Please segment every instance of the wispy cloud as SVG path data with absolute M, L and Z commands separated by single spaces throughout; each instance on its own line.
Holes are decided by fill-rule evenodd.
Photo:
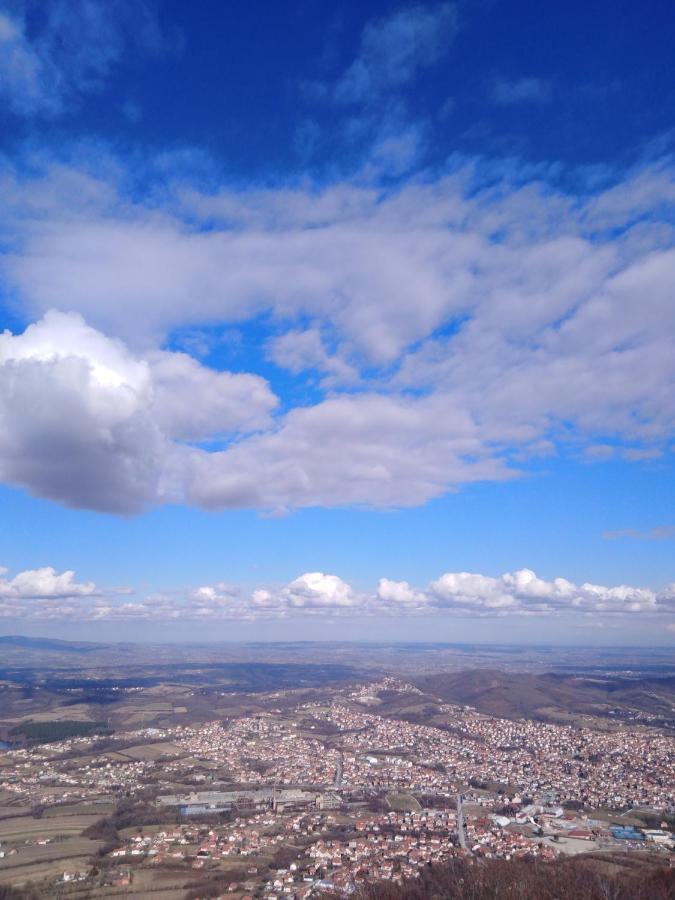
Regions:
M 378 102 L 383 95 L 407 86 L 421 71 L 435 64 L 453 41 L 458 31 L 458 16 L 456 7 L 448 2 L 440 5 L 413 5 L 367 23 L 363 31 L 358 55 L 329 89 L 331 97 L 339 103 L 373 104 Z
M 458 11 L 453 3 L 438 4 L 417 4 L 368 21 L 364 26 L 356 55 L 348 65 L 332 77 L 304 84 L 303 94 L 307 104 L 331 109 L 333 118 L 324 139 L 343 147 L 349 156 L 356 149 L 366 174 L 374 171 L 395 178 L 411 169 L 420 159 L 424 150 L 427 122 L 424 114 L 412 100 L 414 86 L 421 75 L 438 63 L 451 48 L 458 30 Z M 299 125 L 296 134 L 296 147 L 300 155 L 306 160 L 322 141 L 319 125 L 310 116 Z
M 14 113 L 24 116 L 56 116 L 75 104 L 82 95 L 100 88 L 127 51 L 134 50 L 155 54 L 179 47 L 176 37 L 169 37 L 160 27 L 152 0 L 49 0 L 48 4 L 33 0 L 13 0 L 0 9 L 0 97 Z
M 550 82 L 539 78 L 526 77 L 517 79 L 499 78 L 494 79 L 490 86 L 490 94 L 494 102 L 499 105 L 508 106 L 531 103 L 540 104 L 551 102 L 553 98 L 553 88 Z

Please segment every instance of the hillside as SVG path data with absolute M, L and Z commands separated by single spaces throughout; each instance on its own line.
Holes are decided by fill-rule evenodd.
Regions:
M 503 897 L 516 897 L 520 900 L 573 900 L 671 900 L 675 895 L 675 871 L 634 855 L 630 858 L 625 856 L 604 856 L 570 858 L 547 863 L 524 860 L 477 860 L 457 859 L 446 865 L 430 867 L 422 872 L 418 878 L 396 884 L 390 881 L 365 885 L 351 896 L 357 900 L 428 900 L 431 896 L 437 900 L 491 900 Z
M 416 686 L 426 694 L 447 702 L 471 706 L 487 714 L 510 718 L 528 717 L 549 720 L 563 720 L 571 714 L 644 721 L 653 724 L 675 726 L 673 711 L 675 704 L 675 676 L 657 677 L 593 676 L 552 673 L 540 674 L 507 672 L 495 670 L 480 669 L 424 676 L 415 681 Z

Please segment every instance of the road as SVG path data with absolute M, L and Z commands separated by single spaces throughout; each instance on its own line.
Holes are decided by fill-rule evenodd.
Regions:
M 334 786 L 335 789 L 340 789 L 342 785 L 343 771 L 343 759 L 342 754 L 340 754 L 336 764 L 336 768 Z
M 457 828 L 459 844 L 462 849 L 468 849 L 466 837 L 466 829 L 463 808 L 463 798 L 461 793 L 458 793 L 456 798 L 457 812 Z

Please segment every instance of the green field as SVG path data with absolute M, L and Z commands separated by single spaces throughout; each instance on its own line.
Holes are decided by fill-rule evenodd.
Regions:
M 41 721 L 29 721 L 20 723 L 10 730 L 9 734 L 13 736 L 22 736 L 30 741 L 43 742 L 48 742 L 64 740 L 71 737 L 87 736 L 95 733 L 110 734 L 111 731 L 104 722 L 94 721 L 61 720 Z

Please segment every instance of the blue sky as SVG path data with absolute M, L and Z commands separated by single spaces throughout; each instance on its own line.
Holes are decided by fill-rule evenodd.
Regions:
M 0 630 L 104 639 L 314 637 L 593 643 L 675 643 L 675 435 L 675 197 L 673 39 L 675 12 L 668 2 L 560 3 L 545 10 L 533 2 L 231 4 L 86 0 L 0 1 L 0 395 Z

